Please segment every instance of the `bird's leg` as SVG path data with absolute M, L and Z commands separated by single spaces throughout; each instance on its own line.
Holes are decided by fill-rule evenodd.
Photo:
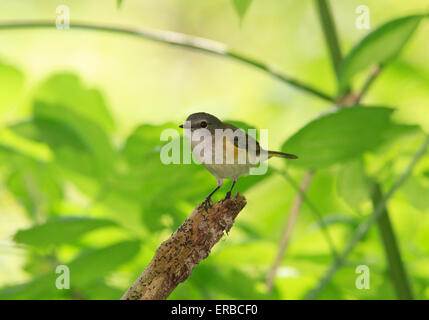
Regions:
M 216 191 L 220 189 L 223 184 L 223 179 L 221 179 L 217 178 L 217 182 L 218 184 L 216 188 L 208 195 L 203 203 L 204 209 L 205 207 L 206 212 L 208 212 L 208 207 L 211 206 L 211 197 Z
M 227 192 L 225 197 L 224 200 L 229 199 L 231 197 L 231 193 L 238 179 L 236 178 L 234 178 L 233 181 L 232 185 L 229 191 Z
M 221 186 L 217 186 L 206 198 L 204 202 L 204 206 L 207 212 L 207 207 L 212 205 L 210 203 L 211 201 L 211 197 L 220 187 Z

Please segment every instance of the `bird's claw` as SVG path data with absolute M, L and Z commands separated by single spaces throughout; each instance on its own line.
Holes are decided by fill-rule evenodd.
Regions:
M 224 201 L 230 198 L 231 197 L 231 193 L 229 190 L 226 194 L 225 198 L 222 200 Z
M 203 207 L 208 214 L 208 208 L 211 207 L 212 207 L 212 202 L 210 198 L 209 197 L 205 199 L 203 203 Z

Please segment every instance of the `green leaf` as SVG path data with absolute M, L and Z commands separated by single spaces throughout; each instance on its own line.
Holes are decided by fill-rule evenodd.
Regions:
M 56 289 L 55 284 L 55 272 L 53 269 L 52 273 L 43 275 L 38 277 L 35 277 L 28 281 L 20 284 L 9 286 L 4 287 L 0 289 L 0 300 L 19 300 L 42 299 L 60 299 L 62 294 L 61 290 Z
M 123 2 L 123 0 L 117 0 L 117 8 L 120 8 Z
M 21 137 L 42 143 L 48 146 L 54 155 L 55 163 L 64 174 L 75 183 L 80 180 L 89 178 L 98 180 L 98 185 L 101 180 L 106 180 L 113 173 L 114 161 L 116 156 L 109 138 L 99 125 L 73 112 L 62 105 L 51 105 L 37 100 L 34 104 L 34 119 L 16 124 L 10 127 L 13 132 Z M 95 188 L 86 188 L 85 192 L 89 192 L 89 189 Z
M 396 141 L 397 139 L 406 137 L 411 136 L 422 133 L 421 127 L 417 125 L 411 125 L 399 123 L 394 123 L 392 122 L 384 133 L 383 136 L 383 146 L 388 145 L 388 144 Z
M 66 135 L 70 135 L 74 138 L 66 141 L 60 141 L 60 143 L 72 141 L 73 144 L 81 145 L 79 149 L 89 152 L 94 158 L 97 164 L 97 170 L 101 176 L 112 171 L 113 161 L 115 156 L 109 138 L 102 129 L 102 128 L 96 125 L 90 120 L 66 108 L 62 105 L 53 105 L 40 101 L 36 101 L 34 105 L 34 112 L 36 124 L 39 128 L 50 130 L 52 130 L 52 135 L 58 137 L 56 134 L 62 132 Z M 55 125 L 55 129 L 51 127 Z
M 424 179 L 420 179 L 416 176 L 412 176 L 406 181 L 401 189 L 402 192 L 411 205 L 420 210 L 424 211 L 429 208 L 429 182 Z
M 51 151 L 46 145 L 24 137 L 18 134 L 9 128 L 5 127 L 6 128 L 0 128 L 0 148 L 16 155 L 20 155 L 24 158 L 32 159 L 41 162 L 49 162 L 53 159 L 53 155 Z
M 81 287 L 86 285 L 91 282 L 102 278 L 116 270 L 120 266 L 128 262 L 136 256 L 140 249 L 141 243 L 138 241 L 126 241 L 124 242 L 120 242 L 104 248 L 88 250 L 80 255 L 68 264 L 66 265 L 70 268 L 71 284 L 74 286 Z
M 94 196 L 104 181 L 108 180 L 114 171 L 116 155 L 111 143 L 109 133 L 114 128 L 114 124 L 99 92 L 94 90 L 85 88 L 76 76 L 69 74 L 58 74 L 47 79 L 36 93 L 36 99 L 33 105 L 33 118 L 28 121 L 21 122 L 10 127 L 14 133 L 28 139 L 43 143 L 49 147 L 54 155 L 54 162 L 59 174 L 73 183 L 84 192 Z
M 87 88 L 82 82 L 78 76 L 70 73 L 60 73 L 51 76 L 38 88 L 34 100 L 43 102 L 46 104 L 55 106 L 60 105 L 68 111 L 79 117 L 90 121 L 98 126 L 104 131 L 108 133 L 113 131 L 115 127 L 114 121 L 100 92 L 100 91 L 91 88 Z
M 345 58 L 341 67 L 340 74 L 340 91 L 342 92 L 346 89 L 354 75 L 372 65 L 376 65 L 385 64 L 396 57 L 415 31 L 423 17 L 419 14 L 414 16 L 408 16 L 393 20 L 383 25 L 368 35 L 355 46 L 348 54 Z
M 282 145 L 282 151 L 298 155 L 299 159 L 289 162 L 292 164 L 313 168 L 323 168 L 339 162 L 344 162 L 358 157 L 365 152 L 372 150 L 378 146 L 383 141 L 384 133 L 388 130 L 391 123 L 390 119 L 393 109 L 381 107 L 353 107 L 341 109 L 334 113 L 327 114 L 311 122 L 302 128 L 287 141 Z
M 102 280 L 96 280 L 96 281 L 88 283 L 84 288 L 80 290 L 83 294 L 84 298 L 88 300 L 119 300 L 122 296 L 124 294 L 124 290 L 119 288 L 113 287 L 107 284 Z
M 178 133 L 178 125 L 173 123 L 167 123 L 159 126 L 145 124 L 138 127 L 127 139 L 122 152 L 130 163 L 135 164 L 143 164 L 142 161 L 144 158 L 149 156 L 155 153 L 159 155 L 159 151 L 166 142 L 160 140 L 161 133 L 165 130 L 170 129 L 176 129 Z
M 60 203 L 63 197 L 63 192 L 61 183 L 51 167 L 34 161 L 30 161 L 27 159 L 16 159 L 15 167 L 7 179 L 6 184 L 9 190 L 25 208 L 30 217 L 36 219 L 41 215 L 46 215 L 51 213 Z
M 245 15 L 251 4 L 252 0 L 233 0 L 233 5 L 241 21 L 243 19 Z
M 266 275 L 260 272 L 249 272 L 244 268 L 240 269 L 241 265 L 237 267 L 237 263 L 233 266 L 229 265 L 222 266 L 222 268 L 218 268 L 217 265 L 207 263 L 203 263 L 193 270 L 192 277 L 188 280 L 194 283 L 203 284 L 210 295 L 215 295 L 221 299 L 279 299 L 278 292 L 274 289 L 272 293 L 268 294 L 261 291 L 257 284 L 264 282 Z M 175 299 L 184 299 L 187 297 L 183 297 L 174 296 Z M 224 285 L 219 286 L 219 282 Z
M 369 193 L 370 184 L 369 183 L 368 178 L 365 173 L 364 166 L 362 159 L 357 159 L 343 165 L 340 170 L 338 175 L 337 186 L 337 191 L 339 195 L 350 207 L 355 209 L 359 209 L 362 203 L 370 200 Z
M 95 219 L 83 217 L 67 217 L 69 218 L 54 219 L 48 220 L 45 224 L 36 225 L 28 229 L 18 231 L 14 237 L 14 241 L 20 243 L 35 246 L 46 247 L 44 246 L 75 242 L 88 232 L 101 228 L 116 226 L 115 223 L 109 220 L 101 219 Z
M 140 249 L 141 242 L 137 241 L 127 241 L 114 244 L 105 248 L 88 250 L 77 257 L 70 262 L 65 264 L 70 270 L 70 282 L 71 290 L 58 290 L 56 287 L 56 280 L 59 275 L 55 272 L 55 265 L 49 273 L 33 278 L 27 282 L 17 285 L 4 287 L 0 289 L 0 299 L 64 299 L 72 291 L 82 293 L 85 298 L 87 293 L 92 298 L 100 299 L 100 297 L 119 299 L 119 291 L 112 288 L 107 288 L 110 292 L 98 295 L 97 290 L 102 290 L 105 285 L 103 285 L 103 279 L 122 265 L 128 262 L 136 256 Z M 91 285 L 96 286 L 103 286 L 98 288 L 93 288 L 87 292 L 86 288 Z

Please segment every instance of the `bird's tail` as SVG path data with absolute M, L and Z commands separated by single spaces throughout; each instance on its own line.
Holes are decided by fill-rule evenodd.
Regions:
M 290 159 L 298 159 L 298 156 L 291 154 L 284 153 L 282 152 L 272 151 L 268 151 L 268 158 L 275 157 L 285 158 Z

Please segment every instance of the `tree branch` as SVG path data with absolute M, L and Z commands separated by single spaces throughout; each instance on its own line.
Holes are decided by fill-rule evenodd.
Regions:
M 225 201 L 221 200 L 217 202 L 206 212 L 201 203 L 191 214 L 185 221 L 170 237 L 159 246 L 153 258 L 144 271 L 121 298 L 123 300 L 159 300 L 166 299 L 177 286 L 180 283 L 185 281 L 190 275 L 195 266 L 208 256 L 212 248 L 221 238 L 226 230 L 227 234 L 232 226 L 236 217 L 246 204 L 244 196 L 238 194 Z
M 134 29 L 119 27 L 113 27 L 90 24 L 82 23 L 72 23 L 69 29 L 79 29 L 124 34 L 155 41 L 171 45 L 195 50 L 236 60 L 259 69 L 283 82 L 295 87 L 329 102 L 334 102 L 334 98 L 296 79 L 282 73 L 276 67 L 261 62 L 232 51 L 224 44 L 207 39 L 169 31 L 165 31 L 150 29 Z M 0 30 L 11 29 L 51 28 L 56 29 L 55 23 L 50 21 L 16 21 L 0 24 Z

